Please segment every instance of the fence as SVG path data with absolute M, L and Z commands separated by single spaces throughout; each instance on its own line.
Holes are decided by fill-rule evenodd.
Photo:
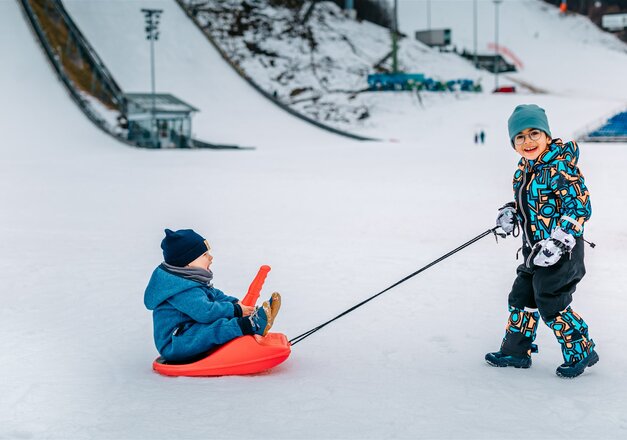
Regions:
M 87 87 L 83 80 L 82 89 L 91 88 L 93 92 L 97 86 L 101 92 L 93 95 L 109 107 L 113 107 L 121 111 L 123 104 L 122 91 L 88 42 L 74 23 L 64 8 L 60 0 L 20 0 L 22 10 L 53 68 L 73 100 L 88 118 L 99 128 L 116 139 L 128 145 L 137 146 L 117 132 L 92 106 L 81 94 L 77 76 L 71 78 L 68 69 L 64 64 L 64 56 L 75 56 L 75 64 L 86 63 L 90 69 L 82 69 L 91 73 L 91 86 Z M 46 20 L 64 31 L 59 33 L 57 44 L 62 41 L 63 45 L 53 45 L 51 37 L 45 30 L 42 20 Z

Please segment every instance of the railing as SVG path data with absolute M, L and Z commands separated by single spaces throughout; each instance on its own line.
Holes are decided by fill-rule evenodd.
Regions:
M 50 39 L 40 21 L 33 5 L 44 8 L 46 19 L 51 18 L 62 21 L 67 31 L 67 40 L 64 45 L 66 49 L 70 47 L 78 52 L 82 60 L 89 64 L 92 74 L 92 79 L 97 81 L 102 90 L 106 91 L 106 96 L 94 97 L 108 107 L 112 106 L 119 111 L 122 116 L 125 112 L 125 102 L 124 93 L 95 51 L 77 27 L 63 6 L 61 0 L 19 0 L 24 14 L 53 68 L 72 99 L 89 119 L 100 129 L 117 140 L 131 146 L 147 148 L 156 148 L 144 139 L 151 138 L 151 134 L 141 128 L 135 140 L 130 140 L 121 134 L 105 120 L 81 94 L 79 85 L 71 77 L 63 63 L 63 53 L 52 47 Z M 228 145 L 214 144 L 196 139 L 186 139 L 182 138 L 171 139 L 182 148 L 225 149 L 251 149 L 251 147 L 240 147 L 236 145 Z
M 103 62 L 99 57 L 96 51 L 94 50 L 70 17 L 60 0 L 56 0 L 55 5 L 66 25 L 71 32 L 72 36 L 78 47 L 82 49 L 84 57 L 86 56 L 92 68 L 98 75 L 99 82 L 109 90 L 117 109 L 122 111 L 124 104 L 123 92 L 110 73 Z
M 114 130 L 89 103 L 80 93 L 77 86 L 67 73 L 60 56 L 53 48 L 32 5 L 33 0 L 19 0 L 22 10 L 53 68 L 61 81 L 65 86 L 70 96 L 88 118 L 99 128 L 116 139 L 128 145 L 137 146 Z M 68 39 L 72 38 L 72 43 L 76 45 L 80 53 L 97 73 L 101 86 L 110 90 L 113 103 L 121 110 L 123 103 L 122 92 L 96 53 L 73 22 L 61 4 L 60 0 L 45 0 L 48 11 L 53 13 L 62 19 L 68 31 Z
M 578 140 L 586 142 L 627 142 L 627 125 L 625 128 L 625 135 L 613 135 L 605 136 L 599 133 L 595 134 L 595 132 L 599 132 L 606 124 L 619 115 L 627 112 L 627 108 L 623 107 L 599 119 L 593 123 L 589 124 L 573 136 Z

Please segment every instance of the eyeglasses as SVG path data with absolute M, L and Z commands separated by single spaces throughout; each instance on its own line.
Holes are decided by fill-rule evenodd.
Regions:
M 535 141 L 539 140 L 543 132 L 540 130 L 535 129 L 526 134 L 519 134 L 514 137 L 514 144 L 518 146 L 522 145 L 525 141 L 525 138 L 528 136 L 530 140 Z

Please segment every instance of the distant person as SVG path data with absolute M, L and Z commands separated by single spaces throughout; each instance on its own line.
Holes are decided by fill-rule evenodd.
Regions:
M 154 270 L 145 292 L 144 301 L 146 307 L 153 312 L 154 339 L 157 350 L 166 361 L 175 362 L 183 362 L 190 361 L 231 340 L 244 335 L 265 335 L 272 326 L 281 305 L 280 295 L 276 292 L 259 308 L 242 305 L 237 298 L 226 295 L 212 285 L 213 272 L 209 269 L 213 260 L 207 240 L 190 229 L 174 231 L 165 228 L 165 236 L 161 243 L 164 261 Z
M 117 118 L 118 126 L 122 128 L 123 129 L 128 129 L 128 122 L 127 118 L 123 115 L 119 115 Z
M 486 137 L 484 130 L 481 130 L 480 134 L 479 135 L 481 144 L 484 144 L 485 142 L 485 135 Z
M 479 137 L 478 133 L 475 132 L 474 137 L 474 143 L 477 144 L 479 143 Z
M 512 147 L 522 156 L 514 176 L 513 187 L 516 200 L 500 208 L 496 223 L 507 234 L 517 236 L 522 228 L 524 261 L 517 269 L 517 275 L 508 299 L 510 313 L 505 335 L 499 351 L 486 354 L 485 359 L 491 366 L 504 367 L 529 368 L 532 364 L 531 353 L 536 348 L 533 343 L 540 318 L 551 328 L 560 344 L 564 361 L 555 371 L 558 376 L 571 378 L 582 374 L 586 367 L 594 365 L 599 359 L 585 322 L 570 306 L 576 286 L 585 274 L 584 257 L 584 224 L 591 216 L 589 193 L 577 165 L 579 150 L 574 140 L 565 144 L 559 139 L 552 139 L 545 111 L 536 105 L 518 105 L 507 122 Z

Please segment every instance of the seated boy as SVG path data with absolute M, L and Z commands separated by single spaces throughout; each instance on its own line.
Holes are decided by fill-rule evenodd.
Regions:
M 207 241 L 191 229 L 172 231 L 165 228 L 165 236 L 161 244 L 164 260 L 153 272 L 144 295 L 144 304 L 153 314 L 154 337 L 156 348 L 165 360 L 171 362 L 184 362 L 192 360 L 229 341 L 243 335 L 266 335 L 272 325 L 280 307 L 280 296 L 277 292 L 273 293 L 271 299 L 258 308 L 243 305 L 234 297 L 226 295 L 211 284 L 213 274 L 209 268 L 213 260 Z

